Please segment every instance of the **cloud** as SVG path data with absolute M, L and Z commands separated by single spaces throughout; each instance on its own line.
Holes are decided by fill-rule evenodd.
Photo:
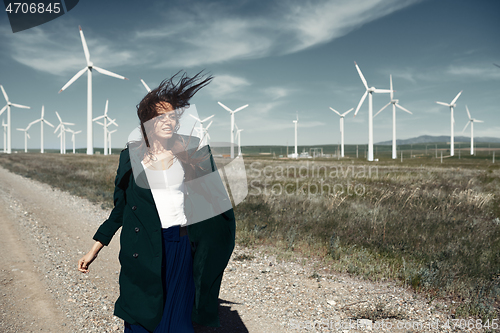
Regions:
M 67 24 L 62 29 L 62 25 L 58 24 L 56 29 L 44 29 L 37 27 L 15 34 L 6 34 L 4 37 L 9 46 L 10 55 L 15 61 L 37 70 L 50 73 L 58 76 L 75 74 L 86 65 L 81 39 L 79 35 L 77 25 L 75 25 L 75 29 L 67 29 Z M 96 34 L 90 30 L 85 36 L 89 51 L 91 61 L 97 66 L 113 71 L 114 68 L 130 63 L 135 56 L 131 51 L 122 50 L 111 41 Z
M 480 66 L 481 65 L 471 66 L 458 66 L 452 65 L 448 67 L 447 72 L 449 74 L 457 76 L 477 78 L 480 79 L 500 79 L 500 69 L 493 66 L 493 64 L 484 65 Z
M 218 98 L 224 96 L 240 91 L 244 88 L 252 84 L 246 79 L 242 77 L 235 76 L 229 75 L 216 75 L 210 85 L 208 85 L 206 89 L 214 98 Z
M 269 87 L 265 89 L 264 88 L 264 93 L 269 96 L 274 100 L 284 97 L 286 97 L 291 91 L 292 90 L 282 87 Z
M 111 69 L 122 66 L 150 66 L 154 68 L 187 68 L 204 65 L 228 62 L 240 59 L 253 59 L 298 52 L 334 40 L 365 24 L 413 4 L 422 0 L 347 0 L 327 1 L 282 0 L 278 2 L 266 2 L 257 15 L 241 8 L 214 3 L 194 2 L 182 7 L 165 6 L 162 10 L 155 6 L 155 18 L 151 15 L 144 15 L 145 22 L 138 21 L 135 26 L 144 26 L 146 22 L 149 29 L 139 29 L 132 27 L 133 31 L 124 31 L 122 35 L 112 35 L 83 28 L 93 62 L 98 66 Z M 66 75 L 77 70 L 85 65 L 80 38 L 77 29 L 67 29 L 72 19 L 63 19 L 43 28 L 38 27 L 16 34 L 6 34 L 12 57 L 17 61 L 27 66 L 57 75 Z M 120 39 L 126 39 L 128 43 L 120 43 Z

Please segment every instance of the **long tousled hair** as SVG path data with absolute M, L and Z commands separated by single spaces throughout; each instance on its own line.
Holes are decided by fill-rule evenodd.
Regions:
M 176 158 L 182 163 L 187 179 L 193 179 L 196 166 L 208 156 L 196 159 L 191 157 L 197 149 L 190 149 L 191 153 L 187 152 L 191 136 L 185 139 L 176 133 L 179 128 L 179 120 L 184 112 L 184 108 L 189 106 L 189 100 L 202 88 L 210 83 L 214 77 L 210 75 L 205 75 L 202 70 L 192 77 L 188 77 L 184 71 L 180 76 L 181 70 L 171 77 L 162 81 L 158 87 L 150 91 L 141 101 L 137 106 L 137 113 L 140 123 L 141 132 L 143 139 L 138 147 L 142 160 L 149 154 L 150 142 L 143 124 L 160 115 L 157 109 L 159 103 L 165 102 L 170 104 L 175 112 L 177 121 L 171 138 L 167 142 L 167 148 L 171 150 Z

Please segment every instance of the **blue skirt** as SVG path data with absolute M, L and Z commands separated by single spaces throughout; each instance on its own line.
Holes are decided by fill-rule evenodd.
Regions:
M 191 318 L 195 294 L 195 286 L 193 276 L 193 262 L 191 252 L 191 247 L 188 236 L 179 237 L 179 226 L 173 226 L 166 229 L 162 229 L 163 243 L 163 257 L 162 266 L 163 288 L 165 304 L 161 321 L 154 331 L 154 333 L 194 333 Z M 131 325 L 125 321 L 125 333 L 151 333 L 140 325 Z

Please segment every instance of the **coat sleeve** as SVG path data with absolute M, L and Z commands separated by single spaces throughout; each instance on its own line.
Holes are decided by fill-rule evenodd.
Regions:
M 102 223 L 93 237 L 94 240 L 98 241 L 107 246 L 116 232 L 122 225 L 124 208 L 126 204 L 126 189 L 128 185 L 128 179 L 130 176 L 130 160 L 128 150 L 126 147 L 120 154 L 119 164 L 115 180 L 114 199 L 114 207 L 108 219 Z

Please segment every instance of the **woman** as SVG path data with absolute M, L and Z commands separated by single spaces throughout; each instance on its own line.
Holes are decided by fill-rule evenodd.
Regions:
M 143 141 L 131 143 L 121 152 L 119 166 L 115 180 L 114 207 L 109 217 L 99 228 L 93 238 L 96 241 L 91 250 L 78 261 L 78 269 L 85 274 L 103 246 L 108 245 L 116 231 L 122 226 L 120 238 L 120 296 L 116 302 L 114 314 L 125 320 L 125 332 L 193 332 L 191 320 L 205 326 L 220 326 L 218 315 L 218 296 L 222 275 L 234 247 L 235 224 L 232 209 L 194 224 L 189 224 L 190 213 L 185 211 L 183 199 L 187 197 L 185 184 L 207 174 L 213 175 L 216 169 L 208 146 L 198 149 L 198 138 L 178 135 L 179 120 L 193 95 L 211 81 L 212 77 L 205 78 L 198 73 L 191 79 L 184 74 L 174 83 L 177 74 L 146 95 L 137 108 Z M 210 197 L 210 188 L 201 196 Z

